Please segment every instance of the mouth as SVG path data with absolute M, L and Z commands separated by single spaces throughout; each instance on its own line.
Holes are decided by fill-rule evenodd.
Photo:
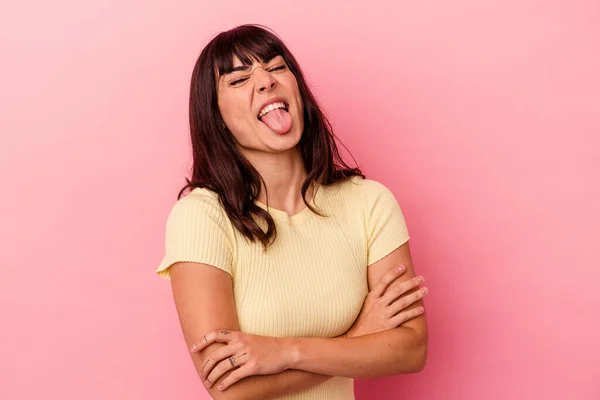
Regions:
M 257 116 L 258 120 L 265 125 L 272 131 L 278 134 L 283 134 L 290 131 L 293 122 L 291 114 L 289 112 L 289 104 L 283 101 L 283 99 L 277 98 L 272 101 L 261 109 Z
M 289 106 L 287 103 L 283 102 L 274 102 L 262 108 L 262 109 L 257 116 L 258 119 L 261 120 L 263 119 L 261 118 L 270 112 L 277 109 L 282 109 L 287 112 L 289 112 Z

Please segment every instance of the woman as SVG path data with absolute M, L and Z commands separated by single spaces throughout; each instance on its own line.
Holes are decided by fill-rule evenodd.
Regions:
M 192 176 L 173 207 L 166 225 L 166 253 L 156 273 L 170 280 L 183 334 L 200 377 L 214 399 L 353 399 L 353 378 L 372 377 L 420 371 L 424 367 L 427 351 L 427 329 L 421 300 L 428 290 L 420 287 L 423 277 L 415 277 L 408 245 L 409 237 L 401 211 L 392 193 L 380 183 L 366 179 L 359 170 L 348 167 L 339 157 L 332 130 L 305 81 L 299 65 L 282 41 L 263 27 L 246 25 L 219 34 L 204 48 L 195 66 L 191 80 L 190 119 L 194 163 Z

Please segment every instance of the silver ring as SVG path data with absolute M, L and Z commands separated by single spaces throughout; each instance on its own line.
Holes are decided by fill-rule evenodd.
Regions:
M 235 362 L 233 358 L 234 357 L 229 357 L 228 359 L 232 367 L 235 367 Z

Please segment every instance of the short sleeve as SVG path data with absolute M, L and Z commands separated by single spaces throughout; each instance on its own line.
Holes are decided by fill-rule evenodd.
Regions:
M 170 279 L 169 269 L 175 262 L 196 262 L 210 265 L 220 269 L 232 275 L 233 251 L 232 240 L 228 223 L 227 217 L 216 196 L 210 196 L 197 189 L 176 202 L 168 216 L 166 224 L 165 241 L 165 251 L 164 256 L 156 272 L 161 278 Z
M 410 239 L 409 233 L 406 225 L 404 215 L 393 193 L 381 183 L 371 180 L 365 180 L 364 185 L 367 201 L 366 208 L 366 222 L 368 253 L 368 266 L 380 260 L 381 260 Z

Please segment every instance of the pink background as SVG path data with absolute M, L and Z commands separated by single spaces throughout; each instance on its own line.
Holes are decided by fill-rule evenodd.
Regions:
M 263 23 L 275 29 L 297 55 L 337 132 L 369 176 L 391 187 L 407 215 L 416 268 L 428 278 L 429 363 L 423 374 L 357 382 L 358 399 L 600 399 L 600 353 L 598 232 L 600 227 L 600 3 L 594 0 L 394 1 L 213 2 L 152 0 L 13 2 L 0 5 L 0 99 L 1 265 L 0 399 L 207 399 L 185 350 L 168 283 L 153 275 L 163 251 L 164 222 L 188 167 L 187 96 L 191 69 L 203 45 L 217 32 L 245 22 Z

